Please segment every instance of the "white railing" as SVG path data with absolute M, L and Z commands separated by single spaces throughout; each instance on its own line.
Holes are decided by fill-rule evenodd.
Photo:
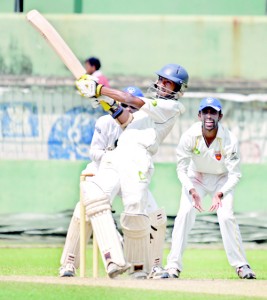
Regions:
M 76 160 L 80 159 L 89 160 L 90 144 L 96 119 L 104 112 L 100 109 L 94 110 L 88 101 L 78 95 L 73 87 L 66 87 L 52 88 L 39 87 L 33 88 L 0 88 L 0 159 L 32 159 L 36 160 L 59 159 Z M 247 95 L 223 93 L 186 93 L 182 100 L 186 108 L 186 112 L 177 122 L 172 132 L 168 135 L 155 158 L 156 162 L 175 162 L 175 149 L 181 135 L 193 122 L 197 121 L 198 106 L 201 98 L 208 96 L 214 96 L 220 99 L 222 103 L 224 116 L 221 122 L 226 126 L 239 138 L 243 163 L 261 163 L 267 161 L 267 94 L 255 94 Z

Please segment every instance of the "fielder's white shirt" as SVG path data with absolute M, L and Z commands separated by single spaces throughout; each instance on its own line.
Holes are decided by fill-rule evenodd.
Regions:
M 177 158 L 177 171 L 178 177 L 182 184 L 189 191 L 194 186 L 190 178 L 194 177 L 194 174 L 198 173 L 207 174 L 214 174 L 214 176 L 219 176 L 224 175 L 228 176 L 228 179 L 220 190 L 224 195 L 233 189 L 241 177 L 240 167 L 239 169 L 240 162 L 240 158 L 237 139 L 230 131 L 219 124 L 217 135 L 215 139 L 208 148 L 202 134 L 202 122 L 197 122 L 190 127 L 182 136 L 176 150 Z

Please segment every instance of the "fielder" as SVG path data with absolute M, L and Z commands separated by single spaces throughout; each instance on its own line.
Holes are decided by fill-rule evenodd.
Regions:
M 118 121 L 125 129 L 120 136 L 116 149 L 105 154 L 101 161 L 98 172 L 92 179 L 84 185 L 83 196 L 86 212 L 91 221 L 94 233 L 96 237 L 104 264 L 109 277 L 113 278 L 129 269 L 129 273 L 136 278 L 146 278 L 152 265 L 156 265 L 149 277 L 153 278 L 157 275 L 162 255 L 165 232 L 156 229 L 161 227 L 164 220 L 162 213 L 155 213 L 153 217 L 149 217 L 147 209 L 148 189 L 153 171 L 152 157 L 157 151 L 159 146 L 173 127 L 180 114 L 184 112 L 184 106 L 177 100 L 183 95 L 188 83 L 188 73 L 182 66 L 170 63 L 157 72 L 158 78 L 157 82 L 153 85 L 154 97 L 150 99 L 142 97 L 136 97 L 118 90 L 108 88 L 98 83 L 91 76 L 85 75 L 75 83 L 81 95 L 90 99 L 93 104 L 97 103 L 100 95 L 107 96 L 106 104 L 112 112 L 112 117 Z M 110 201 L 120 189 L 125 212 L 121 214 L 120 220 L 124 238 L 124 249 L 117 235 L 110 207 Z M 121 107 L 120 103 L 135 107 L 140 110 L 132 114 Z M 155 222 L 154 231 L 152 235 L 152 248 L 150 242 L 152 218 Z M 157 261 L 152 262 L 151 257 L 158 257 Z
M 97 172 L 101 160 L 107 151 L 111 151 L 115 149 L 119 137 L 123 130 L 123 129 L 109 114 L 101 117 L 96 121 L 94 134 L 92 139 L 90 151 L 90 156 L 92 160 L 82 172 L 82 175 L 87 175 L 94 176 Z M 71 277 L 75 276 L 76 270 L 80 264 L 80 205 L 78 201 L 76 206 L 69 226 L 61 260 L 61 266 L 59 272 L 60 277 Z M 149 190 L 148 199 L 148 204 L 147 211 L 151 213 L 157 210 L 157 205 L 150 191 Z M 136 87 L 131 86 L 124 89 L 123 91 L 139 97 L 143 95 L 142 91 Z M 89 219 L 87 216 L 86 223 L 86 239 L 88 242 L 92 234 L 92 227 Z M 126 105 L 123 106 L 133 114 L 137 109 L 133 107 L 129 107 Z M 114 199 L 110 199 L 112 204 Z M 89 176 L 86 180 L 90 180 Z
M 251 269 L 247 261 L 242 244 L 242 240 L 239 228 L 234 216 L 233 209 L 233 202 L 234 188 L 241 177 L 240 168 L 239 170 L 240 159 L 237 140 L 229 130 L 218 123 L 223 118 L 221 102 L 214 98 L 206 98 L 201 101 L 198 116 L 200 122 L 193 124 L 182 136 L 177 148 L 177 171 L 178 177 L 182 185 L 182 192 L 179 212 L 176 217 L 172 235 L 172 244 L 170 253 L 168 256 L 166 270 L 162 275 L 162 278 L 178 278 L 182 269 L 182 256 L 187 244 L 188 235 L 194 224 L 196 216 L 196 209 L 200 212 L 204 211 L 202 204 L 202 200 L 208 193 L 212 198 L 212 204 L 209 211 L 216 211 L 218 218 L 221 233 L 224 246 L 228 260 L 231 266 L 235 268 L 237 273 L 240 278 L 252 279 L 256 278 L 255 274 Z

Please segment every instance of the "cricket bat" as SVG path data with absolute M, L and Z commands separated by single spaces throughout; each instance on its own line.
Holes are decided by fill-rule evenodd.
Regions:
M 46 40 L 58 55 L 60 58 L 76 79 L 79 79 L 82 75 L 86 74 L 86 71 L 80 62 L 66 43 L 53 26 L 49 23 L 47 19 L 36 10 L 32 10 L 27 13 L 26 18 L 31 24 Z

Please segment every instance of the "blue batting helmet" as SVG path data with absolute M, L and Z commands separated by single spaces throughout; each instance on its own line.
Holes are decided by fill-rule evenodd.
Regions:
M 186 89 L 188 84 L 189 78 L 187 71 L 180 65 L 176 64 L 167 64 L 158 71 L 156 73 L 157 75 L 172 81 L 178 85 L 183 86 L 184 86 Z

